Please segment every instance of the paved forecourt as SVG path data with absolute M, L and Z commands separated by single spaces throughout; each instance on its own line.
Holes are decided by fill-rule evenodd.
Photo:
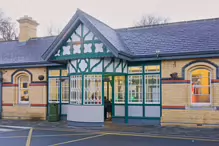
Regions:
M 35 146 L 62 145 L 69 146 L 73 145 L 78 146 L 88 146 L 86 145 L 93 146 L 99 145 L 110 146 L 114 145 L 127 146 L 146 146 L 144 145 L 151 146 L 176 146 L 174 145 L 181 146 L 207 146 L 205 145 L 218 146 L 219 144 L 219 139 L 210 139 L 200 138 L 196 137 L 196 138 L 168 136 L 149 135 L 125 133 L 118 133 L 114 132 L 110 133 L 106 132 L 98 132 L 86 131 L 82 132 L 70 130 L 41 129 L 33 128 L 25 129 L 14 128 L 16 129 L 10 128 L 4 128 L 9 130 L 0 131 L 0 145 L 15 146 L 13 145 L 20 146 Z

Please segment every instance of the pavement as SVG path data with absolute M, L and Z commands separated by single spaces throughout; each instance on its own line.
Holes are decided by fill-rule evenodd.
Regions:
M 63 131 L 57 130 L 59 131 L 53 130 L 40 130 L 32 128 L 30 129 L 17 129 L 13 131 L 0 132 L 0 145 L 5 146 L 5 145 L 10 146 L 63 146 L 73 146 L 71 145 L 80 146 L 95 146 L 99 145 L 110 146 L 114 145 L 123 146 L 153 146 L 192 146 L 219 146 L 219 140 L 214 139 L 194 138 L 188 138 L 168 136 L 155 136 L 139 134 L 124 134 L 118 133 L 96 132 L 87 132 L 67 131 L 63 130 Z
M 219 146 L 219 129 L 213 128 L 196 128 L 174 127 L 145 126 L 137 126 L 117 125 L 110 123 L 105 123 L 105 127 L 86 127 L 68 127 L 67 122 L 65 121 L 54 122 L 42 121 L 1 120 L 0 121 L 0 145 L 15 146 L 37 146 L 60 145 L 93 146 L 100 145 L 109 146 L 113 145 L 130 146 L 136 145 L 137 146 L 141 146 L 145 145 L 150 146 L 185 146 L 207 146 L 209 145 L 214 146 Z

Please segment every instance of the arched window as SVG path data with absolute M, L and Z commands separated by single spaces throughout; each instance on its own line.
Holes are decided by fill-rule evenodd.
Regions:
M 197 105 L 207 105 L 211 103 L 211 72 L 209 70 L 205 69 L 196 69 L 191 72 L 191 88 L 192 98 L 191 100 L 192 104 Z
M 29 103 L 29 77 L 26 75 L 21 75 L 17 78 L 18 82 L 18 92 L 19 98 L 18 96 L 19 103 Z

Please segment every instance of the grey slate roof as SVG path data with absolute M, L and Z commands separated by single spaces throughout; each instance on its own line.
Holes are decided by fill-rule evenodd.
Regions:
M 116 57 L 124 58 L 131 61 L 148 60 L 177 59 L 181 58 L 215 57 L 219 57 L 219 18 L 213 19 L 199 20 L 187 22 L 181 22 L 147 27 L 131 28 L 114 29 L 86 13 L 78 9 L 75 14 L 60 34 L 56 37 L 46 37 L 31 39 L 25 43 L 21 43 L 17 41 L 0 42 L 0 68 L 22 64 L 59 65 L 54 63 L 49 62 L 51 57 L 59 50 L 62 45 L 68 38 L 80 22 L 84 23 L 101 41 L 110 48 Z M 159 57 L 157 57 L 156 50 L 160 51 Z
M 12 41 L 0 42 L 0 69 L 2 65 L 3 66 L 14 66 L 17 64 L 34 64 L 32 65 L 39 64 L 52 64 L 48 62 L 44 60 L 43 60 L 41 56 L 53 41 L 56 38 L 54 37 L 43 37 L 41 38 L 37 38 L 31 39 L 26 42 L 22 43 L 18 41 Z
M 188 57 L 192 55 L 199 55 L 198 57 L 202 57 L 200 55 L 205 55 L 210 54 L 210 57 L 219 56 L 219 18 L 214 19 L 198 20 L 194 21 L 173 23 L 161 25 L 144 27 L 134 28 L 130 28 L 114 29 L 86 13 L 78 9 L 72 20 L 69 22 L 73 25 L 77 25 L 73 21 L 79 19 L 91 28 L 91 32 L 93 29 L 98 38 L 109 44 L 108 48 L 115 48 L 118 54 L 117 57 L 124 56 L 129 60 L 157 60 L 168 59 L 164 57 L 180 58 L 179 55 L 182 58 L 186 56 Z M 47 50 L 47 54 L 44 54 L 43 58 L 48 59 L 48 56 L 54 55 L 50 52 L 56 52 L 58 48 L 50 48 Z M 160 50 L 159 57 L 157 57 L 156 50 Z M 73 29 L 73 27 L 67 27 L 64 29 L 69 29 Z M 64 38 L 64 35 L 59 37 Z M 67 32 L 71 32 L 70 30 Z
M 174 54 L 176 55 L 190 53 L 188 54 L 199 53 L 210 53 L 211 51 L 216 52 L 214 51 L 219 51 L 219 18 L 215 19 L 201 20 L 187 22 L 183 22 L 168 24 L 154 26 L 148 27 L 137 28 L 119 29 L 117 31 L 125 44 L 131 51 L 131 54 L 134 54 L 136 56 L 147 56 L 156 54 L 156 50 L 160 50 L 160 55 L 169 55 Z

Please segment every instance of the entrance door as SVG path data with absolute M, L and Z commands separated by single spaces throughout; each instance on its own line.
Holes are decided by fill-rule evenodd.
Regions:
M 104 119 L 108 121 L 110 121 L 112 118 L 112 101 L 113 97 L 112 84 L 113 83 L 112 76 L 105 76 L 104 81 Z

